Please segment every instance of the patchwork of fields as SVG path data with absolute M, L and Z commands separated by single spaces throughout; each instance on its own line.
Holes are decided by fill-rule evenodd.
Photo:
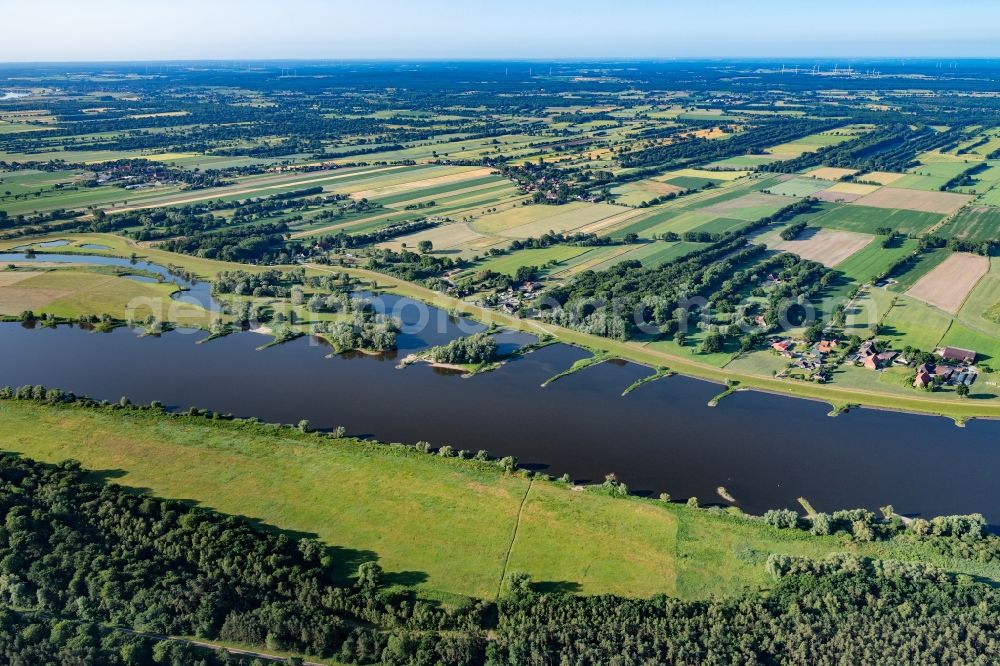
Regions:
M 159 209 L 217 211 L 224 227 L 287 224 L 286 240 L 302 255 L 344 241 L 358 263 L 377 250 L 411 250 L 424 264 L 450 261 L 448 278 L 463 278 L 486 270 L 514 277 L 522 267 L 533 266 L 543 286 L 568 285 L 586 271 L 599 273 L 628 260 L 649 269 L 683 258 L 807 198 L 816 202 L 793 217 L 754 232 L 750 240 L 823 264 L 837 276 L 814 300 L 828 307 L 872 281 L 881 284 L 860 294 L 845 326 L 855 331 L 875 332 L 872 315 L 885 317 L 893 338 L 938 342 L 945 334 L 989 347 L 1000 302 L 989 261 L 967 254 L 996 239 L 1000 218 L 1000 163 L 988 158 L 1000 145 L 994 129 L 970 125 L 955 143 L 929 142 L 904 160 L 870 164 L 841 155 L 834 161 L 821 156 L 881 131 L 875 123 L 842 121 L 725 150 L 762 126 L 811 118 L 799 105 L 705 107 L 679 97 L 635 99 L 611 93 L 583 101 L 570 97 L 536 108 L 498 112 L 456 101 L 446 109 L 398 108 L 382 100 L 366 108 L 322 108 L 316 122 L 355 129 L 333 132 L 307 145 L 273 131 L 201 144 L 156 141 L 156 136 L 196 134 L 212 126 L 180 99 L 153 109 L 134 108 L 121 116 L 125 126 L 67 135 L 43 130 L 73 127 L 73 122 L 40 108 L 0 111 L 0 160 L 65 159 L 60 168 L 28 168 L 0 172 L 0 207 L 10 215 L 35 215 L 66 208 L 92 215 L 145 214 Z M 2 273 L 3 314 L 14 316 L 31 307 L 62 314 L 89 308 L 122 315 L 113 305 L 121 297 L 169 298 L 169 288 L 66 267 L 20 268 Z M 713 323 L 726 338 L 720 352 L 700 349 L 712 327 L 695 327 L 687 341 L 657 340 L 650 347 L 721 368 L 732 361 L 739 344 L 725 317 Z M 132 190 L 101 162 L 133 159 L 185 172 L 217 170 L 225 182 L 193 186 L 160 174 Z M 106 121 L 115 102 L 93 98 L 82 113 L 88 121 Z M 258 93 L 239 102 L 241 109 L 274 109 L 282 103 Z M 692 159 L 685 150 L 659 162 L 655 151 L 694 146 L 706 156 Z M 250 208 L 263 203 L 275 206 L 276 212 L 236 216 L 233 203 Z M 797 222 L 809 225 L 794 241 L 780 240 L 780 229 Z M 758 307 L 766 300 L 745 284 L 739 294 Z M 591 234 L 604 240 L 578 244 L 560 235 Z M 548 234 L 547 248 L 511 249 Z M 434 226 L 406 233 L 403 224 L 427 220 Z M 127 144 L 140 135 L 149 145 L 109 149 L 110 143 Z M 944 240 L 922 247 L 920 237 L 933 234 Z M 856 98 L 833 96 L 848 110 Z M 763 367 L 753 354 L 742 364 Z M 157 240 L 139 245 L 153 252 Z M 649 151 L 650 161 L 635 159 Z

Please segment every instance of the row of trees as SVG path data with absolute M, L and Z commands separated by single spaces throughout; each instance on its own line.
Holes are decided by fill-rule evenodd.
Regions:
M 0 608 L 0 661 L 10 666 L 37 666 L 43 664 L 76 664 L 82 666 L 206 666 L 263 666 L 262 662 L 220 650 L 213 650 L 194 646 L 186 642 L 155 639 L 115 630 L 94 622 L 65 620 L 38 613 L 26 613 Z
M 842 143 L 823 147 L 813 152 L 808 152 L 798 157 L 763 165 L 757 168 L 766 171 L 791 173 L 821 165 L 870 171 L 904 171 L 913 165 L 918 154 L 960 139 L 962 130 L 957 129 L 940 132 L 927 125 L 913 127 L 904 121 L 883 126 Z M 863 181 L 864 176 L 857 176 L 856 180 Z
M 735 156 L 760 153 L 772 146 L 836 127 L 839 123 L 823 120 L 807 120 L 783 117 L 776 117 L 724 139 L 690 138 L 686 140 L 652 147 L 622 154 L 619 158 L 621 165 L 626 168 L 659 167 L 676 167 L 698 162 L 707 162 Z
M 670 324 L 677 321 L 677 310 L 694 301 L 716 298 L 715 293 L 743 265 L 757 260 L 767 251 L 764 246 L 747 243 L 750 234 L 769 225 L 781 222 L 812 210 L 815 200 L 803 199 L 787 206 L 738 230 L 721 235 L 719 239 L 706 247 L 667 263 L 646 269 L 638 261 L 624 261 L 602 272 L 584 271 L 566 285 L 553 287 L 546 292 L 548 307 L 540 315 L 554 323 L 595 334 L 618 339 L 627 339 L 634 336 L 641 323 L 646 328 L 656 328 L 663 334 L 671 335 Z

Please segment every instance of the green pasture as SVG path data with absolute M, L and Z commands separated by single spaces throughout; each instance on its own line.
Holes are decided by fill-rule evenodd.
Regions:
M 903 234 L 919 233 L 939 222 L 944 216 L 937 213 L 881 208 L 849 204 L 833 208 L 826 213 L 812 219 L 811 223 L 817 226 L 873 234 L 878 228 L 886 227 Z

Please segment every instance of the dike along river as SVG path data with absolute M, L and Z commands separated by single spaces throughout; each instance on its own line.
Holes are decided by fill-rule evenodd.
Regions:
M 756 513 L 775 507 L 797 507 L 796 498 L 804 495 L 820 510 L 890 504 L 905 515 L 983 512 L 993 524 L 1000 523 L 1000 497 L 994 491 L 995 471 L 1000 465 L 1000 422 L 972 421 L 964 430 L 941 418 L 862 410 L 831 419 L 825 404 L 752 392 L 732 394 L 713 409 L 706 404 L 720 389 L 718 385 L 683 377 L 664 378 L 621 397 L 622 390 L 650 370 L 630 363 L 602 363 L 540 388 L 541 383 L 586 354 L 565 345 L 552 345 L 509 362 L 497 371 L 466 379 L 421 364 L 396 370 L 397 359 L 359 355 L 328 357 L 329 349 L 306 337 L 258 352 L 266 337 L 246 332 L 196 345 L 203 334 L 176 330 L 156 338 L 141 338 L 127 328 L 99 334 L 68 326 L 33 330 L 18 324 L 0 324 L 0 385 L 42 384 L 112 401 L 126 395 L 136 402 L 160 401 L 174 409 L 196 406 L 276 422 L 310 421 L 317 428 L 345 427 L 350 434 L 408 443 L 420 441 L 517 457 L 523 466 L 555 475 L 569 473 L 576 481 L 599 481 L 614 471 L 634 492 L 669 492 L 679 500 L 695 494 L 703 503 L 721 502 L 715 488 L 724 485 L 745 510 Z M 399 355 L 477 330 L 470 322 L 450 320 L 441 312 L 444 323 L 433 334 L 403 333 Z M 506 334 L 501 343 L 509 349 L 528 341 L 529 335 Z M 415 307 L 402 309 L 404 324 L 414 322 Z

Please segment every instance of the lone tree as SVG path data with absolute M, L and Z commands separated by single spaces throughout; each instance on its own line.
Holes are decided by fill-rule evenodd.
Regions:
M 433 249 L 433 243 L 429 240 L 423 240 L 418 242 L 418 249 L 420 253 L 425 254 L 430 253 Z

